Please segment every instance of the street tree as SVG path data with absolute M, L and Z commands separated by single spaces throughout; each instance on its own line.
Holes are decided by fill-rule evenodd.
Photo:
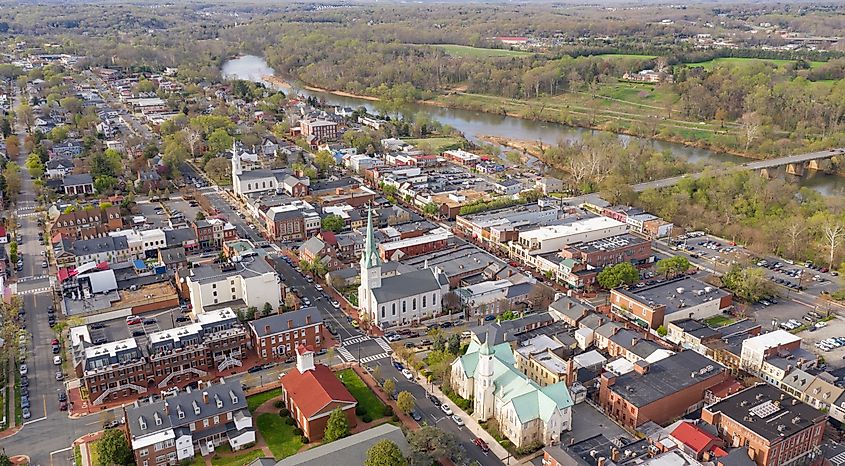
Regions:
M 462 452 L 459 446 L 459 440 L 455 434 L 439 429 L 434 426 L 423 425 L 418 430 L 408 432 L 407 438 L 411 450 L 410 463 L 413 466 L 428 466 L 437 462 L 438 458 L 445 457 L 450 458 L 453 462 L 458 463 L 462 460 Z
M 350 434 L 350 429 L 348 420 L 345 414 L 340 408 L 336 408 L 331 413 L 327 421 L 323 441 L 325 444 L 347 436 Z
M 401 391 L 397 396 L 397 406 L 400 411 L 405 414 L 409 414 L 414 409 L 416 401 L 414 397 L 410 392 L 406 391 Z
M 656 263 L 656 272 L 659 274 L 663 274 L 667 279 L 670 275 L 672 276 L 684 273 L 690 269 L 691 265 L 688 259 L 682 256 L 675 256 L 667 258 L 661 259 Z
M 331 168 L 335 166 L 336 162 L 335 158 L 329 151 L 325 150 L 320 150 L 316 155 L 314 161 L 315 166 L 319 169 L 320 172 L 327 172 Z
M 744 268 L 736 266 L 722 277 L 722 283 L 737 296 L 749 302 L 755 302 L 766 297 L 772 296 L 774 292 L 771 282 L 766 276 L 764 269 L 757 267 L 752 267 Z
M 386 378 L 382 386 L 384 390 L 388 395 L 388 396 L 392 396 L 395 389 L 395 382 L 390 378 Z
M 231 164 L 229 160 L 221 157 L 212 157 L 205 165 L 204 169 L 208 175 L 211 178 L 219 183 L 229 181 L 231 178 Z
M 18 136 L 14 135 L 10 135 L 5 138 L 7 156 L 11 159 L 15 159 L 19 156 L 20 144 Z
M 401 451 L 397 445 L 391 441 L 385 439 L 376 443 L 368 450 L 364 466 L 407 466 L 408 464 Z
M 822 232 L 825 245 L 828 250 L 828 268 L 833 269 L 833 265 L 839 248 L 841 244 L 845 230 L 842 225 L 842 224 L 834 220 L 827 220 L 822 227 Z
M 233 139 L 225 129 L 220 128 L 215 130 L 207 137 L 208 141 L 208 148 L 211 153 L 215 155 L 222 153 L 231 148 L 233 144 Z
M 624 284 L 633 284 L 639 280 L 639 272 L 630 262 L 623 262 L 604 269 L 598 274 L 596 278 L 599 285 L 606 289 L 610 289 L 618 287 Z

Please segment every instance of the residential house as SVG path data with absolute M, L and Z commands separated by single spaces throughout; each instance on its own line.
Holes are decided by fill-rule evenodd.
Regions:
M 94 194 L 94 189 L 93 180 L 90 174 L 82 174 L 78 175 L 66 175 L 62 180 L 62 185 L 63 193 L 68 196 L 74 196 L 90 194 Z
M 280 362 L 292 359 L 296 348 L 302 344 L 319 352 L 323 349 L 324 341 L 322 318 L 319 311 L 314 306 L 293 311 L 268 316 L 248 322 L 252 333 L 253 348 L 262 360 Z

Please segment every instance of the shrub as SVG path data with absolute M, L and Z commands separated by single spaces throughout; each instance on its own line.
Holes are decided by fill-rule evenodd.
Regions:
M 370 415 L 368 414 L 364 414 L 361 418 L 364 423 L 368 423 L 372 421 L 372 419 Z
M 279 416 L 283 417 L 287 417 L 290 415 L 290 411 L 288 409 L 284 408 L 283 408 L 279 410 Z
M 527 444 L 521 447 L 515 449 L 515 453 L 519 456 L 527 455 L 535 452 L 544 446 L 540 443 L 535 441 Z
M 275 408 L 284 408 L 285 406 L 284 401 L 280 399 L 275 402 L 274 405 Z
M 366 412 L 366 411 L 363 406 L 359 405 L 357 405 L 355 411 L 357 416 L 363 416 Z
M 386 417 L 392 416 L 394 415 L 394 411 L 392 407 L 389 405 L 385 404 L 384 406 L 383 415 Z
M 394 414 L 391 419 L 394 422 L 398 422 L 400 421 L 399 416 Z
M 305 444 L 309 443 L 309 439 L 306 436 L 302 435 L 301 438 L 302 443 Z
M 297 435 L 302 436 L 303 434 L 303 430 L 297 427 L 293 431 L 294 435 Z
M 288 425 L 294 425 L 294 420 L 290 417 L 286 417 L 285 419 L 285 423 Z

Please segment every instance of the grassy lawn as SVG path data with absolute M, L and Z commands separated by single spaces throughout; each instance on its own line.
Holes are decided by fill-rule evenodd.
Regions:
M 432 138 L 417 138 L 405 139 L 405 142 L 413 145 L 427 153 L 436 153 L 438 154 L 444 151 L 460 145 L 464 141 L 460 138 L 456 137 L 434 137 Z
M 432 45 L 432 46 L 443 50 L 449 55 L 453 57 L 487 58 L 506 57 L 517 57 L 535 55 L 531 52 L 521 51 L 517 50 L 499 49 L 480 48 L 461 45 L 447 44 Z
M 266 413 L 259 415 L 256 422 L 258 429 L 277 461 L 294 454 L 304 445 L 301 440 L 301 436 L 293 434 L 296 427 L 285 423 L 285 419 L 276 414 Z
M 98 441 L 88 443 L 88 447 L 90 462 L 90 464 L 95 465 L 100 465 L 99 458 L 99 454 L 97 449 L 97 445 Z
M 721 327 L 729 324 L 733 323 L 735 319 L 730 316 L 722 314 L 718 314 L 703 321 L 709 326 L 715 328 Z
M 259 448 L 242 454 L 230 456 L 220 456 L 216 455 L 212 457 L 211 463 L 215 466 L 242 466 L 248 464 L 258 458 L 263 456 L 263 453 Z
M 252 414 L 260 405 L 274 397 L 281 396 L 281 388 L 277 388 L 266 392 L 261 393 L 247 397 L 248 407 L 249 410 Z
M 374 420 L 381 418 L 384 414 L 384 405 L 380 400 L 352 369 L 345 369 L 337 374 L 345 386 L 358 402 L 358 405 L 362 407 L 369 416 Z
M 794 62 L 796 60 L 776 59 L 744 58 L 733 57 L 727 57 L 723 58 L 719 58 L 697 63 L 687 63 L 686 67 L 702 67 L 709 70 L 719 64 L 740 66 L 752 64 L 756 62 L 766 62 L 781 66 Z M 811 67 L 817 67 L 825 63 L 824 62 L 812 61 L 809 62 Z

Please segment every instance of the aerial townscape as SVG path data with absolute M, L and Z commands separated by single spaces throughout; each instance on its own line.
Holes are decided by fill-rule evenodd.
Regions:
M 630 0 L 513 2 L 210 0 L 204 2 L 0 0 L 0 466 L 434 466 L 845 466 L 845 2 L 762 2 Z

